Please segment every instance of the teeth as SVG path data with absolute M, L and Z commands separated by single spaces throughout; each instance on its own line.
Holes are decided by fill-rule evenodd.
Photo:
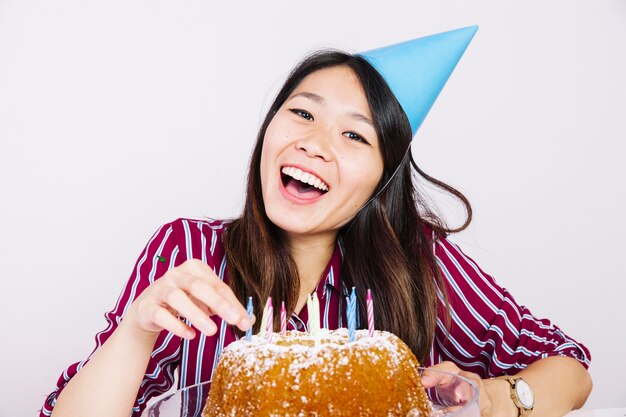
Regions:
M 328 191 L 329 187 L 319 178 L 312 174 L 303 171 L 298 168 L 292 167 L 283 167 L 281 172 L 293 178 L 302 182 L 310 185 L 323 191 Z

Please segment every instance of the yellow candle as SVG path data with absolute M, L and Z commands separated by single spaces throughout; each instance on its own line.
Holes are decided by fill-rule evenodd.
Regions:
M 266 336 L 266 330 L 269 313 L 268 310 L 268 303 L 267 301 L 263 311 L 260 329 L 258 334 L 261 338 Z
M 320 344 L 320 337 L 321 339 L 320 330 L 320 311 L 319 300 L 315 292 L 313 296 L 312 307 L 312 322 L 309 318 L 310 323 L 310 327 L 312 327 L 312 335 L 316 346 Z

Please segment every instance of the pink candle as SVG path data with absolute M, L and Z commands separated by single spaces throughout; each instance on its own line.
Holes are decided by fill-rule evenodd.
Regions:
M 374 319 L 373 302 L 370 289 L 368 289 L 367 293 L 367 297 L 366 301 L 367 305 L 367 316 L 368 322 L 369 336 L 372 337 L 374 336 Z
M 271 343 L 272 341 L 273 329 L 273 311 L 272 298 L 270 297 L 269 296 L 267 304 L 268 318 L 266 325 L 266 329 L 267 343 Z
M 287 335 L 286 334 L 286 322 L 287 324 L 286 315 L 286 311 L 284 301 L 283 301 L 281 305 L 281 314 L 280 312 L 281 325 L 280 334 L 283 336 Z

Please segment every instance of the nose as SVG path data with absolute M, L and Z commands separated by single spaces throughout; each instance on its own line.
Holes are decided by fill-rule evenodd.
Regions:
M 310 132 L 295 142 L 295 145 L 298 150 L 304 152 L 309 158 L 320 158 L 327 162 L 332 159 L 331 138 L 332 132 L 317 131 L 315 132 Z

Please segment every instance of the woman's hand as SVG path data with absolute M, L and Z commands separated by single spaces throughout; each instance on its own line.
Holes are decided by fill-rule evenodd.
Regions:
M 517 409 L 513 403 L 509 396 L 509 385 L 507 381 L 500 379 L 491 379 L 483 380 L 476 374 L 464 371 L 457 367 L 453 362 L 446 361 L 428 368 L 423 373 L 422 378 L 422 382 L 425 388 L 442 387 L 453 387 L 454 383 L 451 375 L 444 374 L 437 372 L 427 372 L 431 370 L 443 371 L 453 375 L 459 375 L 477 384 L 479 391 L 479 399 L 478 399 L 481 417 L 512 417 L 517 416 Z M 455 387 L 453 392 L 454 398 L 450 398 L 451 401 L 458 404 L 463 404 L 471 400 L 473 395 L 472 391 L 467 389 L 467 385 L 459 385 Z
M 208 265 L 198 260 L 189 260 L 179 266 L 170 270 L 143 290 L 139 297 L 132 303 L 119 326 L 83 367 L 70 381 L 61 393 L 54 409 L 53 416 L 128 416 L 131 412 L 157 337 L 163 329 L 184 338 L 195 338 L 195 331 L 178 317 L 186 317 L 194 327 L 209 335 L 216 334 L 217 326 L 209 316 L 216 314 L 242 330 L 247 330 L 252 324 L 244 308 L 238 301 L 229 287 L 220 280 Z
M 223 282 L 219 278 L 208 265 L 197 259 L 191 259 L 170 270 L 144 290 L 140 296 L 133 302 L 122 323 L 128 325 L 139 331 L 155 337 L 164 329 L 182 338 L 191 339 L 195 337 L 195 331 L 179 318 L 184 317 L 190 321 L 192 325 L 207 335 L 214 335 L 217 331 L 217 326 L 210 316 L 218 315 L 231 325 L 235 325 L 244 331 L 251 327 L 252 323 L 247 314 L 246 310 L 236 298 L 230 287 Z

